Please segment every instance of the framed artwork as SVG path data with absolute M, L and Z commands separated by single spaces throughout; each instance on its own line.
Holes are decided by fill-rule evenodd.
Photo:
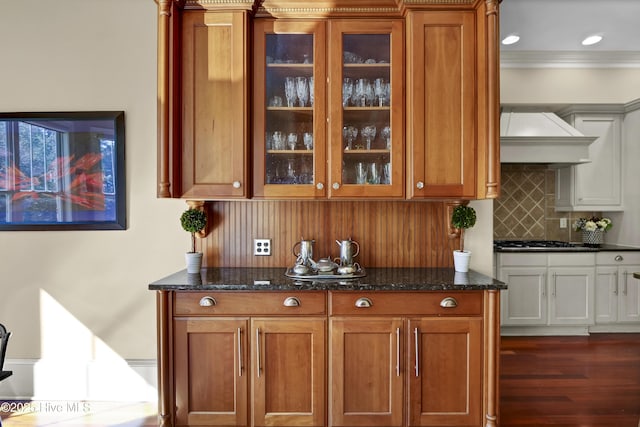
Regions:
M 93 111 L 89 112 L 52 112 L 0 113 L 0 231 L 7 230 L 119 230 L 126 229 L 125 186 L 125 144 L 124 111 Z

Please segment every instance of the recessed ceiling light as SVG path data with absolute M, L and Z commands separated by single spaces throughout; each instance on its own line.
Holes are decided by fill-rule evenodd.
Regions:
M 514 34 L 510 34 L 502 40 L 502 44 L 505 45 L 509 45 L 514 44 L 518 42 L 520 38 L 518 35 Z
M 582 45 L 587 46 L 593 45 L 598 43 L 604 38 L 600 35 L 594 34 L 596 35 L 591 35 L 587 37 L 582 41 Z

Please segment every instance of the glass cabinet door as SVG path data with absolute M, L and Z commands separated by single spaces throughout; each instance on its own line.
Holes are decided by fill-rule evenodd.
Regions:
M 307 198 L 326 197 L 325 179 L 326 173 L 325 94 L 325 29 L 324 22 L 279 22 L 272 20 L 257 20 L 255 27 L 254 110 L 254 195 L 258 197 L 279 198 Z
M 331 22 L 330 70 L 329 75 L 331 92 L 330 157 L 331 182 L 330 197 L 402 197 L 404 192 L 403 171 L 403 98 L 402 21 L 339 21 Z

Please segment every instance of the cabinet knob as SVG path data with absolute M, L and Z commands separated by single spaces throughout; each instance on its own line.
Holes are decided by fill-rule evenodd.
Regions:
M 340 188 L 340 184 L 338 182 L 334 182 L 332 185 L 332 187 L 334 190 L 338 190 Z
M 452 297 L 446 297 L 440 302 L 440 306 L 443 308 L 453 308 L 457 307 L 458 304 L 456 299 Z
M 241 185 L 240 181 L 234 181 L 232 184 L 233 188 L 239 189 L 241 186 Z
M 216 305 L 216 301 L 213 297 L 207 296 L 200 298 L 199 305 L 202 307 L 209 307 L 214 306 Z
M 296 297 L 288 297 L 284 300 L 283 305 L 286 307 L 297 307 L 301 305 L 300 300 Z
M 424 187 L 424 182 L 420 181 L 419 180 L 416 184 L 416 188 L 419 189 L 423 189 Z
M 320 182 L 316 184 L 316 188 L 319 190 L 323 190 L 324 188 L 324 184 L 321 182 Z
M 368 308 L 372 306 L 373 305 L 371 300 L 370 299 L 365 297 L 361 297 L 355 302 L 355 306 L 358 308 Z
M 616 261 L 620 262 L 624 260 L 624 259 L 621 255 L 617 255 L 614 259 Z

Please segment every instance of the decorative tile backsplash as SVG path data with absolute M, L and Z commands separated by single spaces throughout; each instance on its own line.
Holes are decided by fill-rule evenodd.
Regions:
M 494 239 L 520 239 L 545 240 L 580 241 L 580 234 L 572 230 L 573 221 L 578 218 L 594 215 L 594 212 L 555 212 L 555 171 L 542 164 L 501 164 L 501 195 L 494 203 Z M 567 218 L 567 228 L 560 228 L 560 218 Z

